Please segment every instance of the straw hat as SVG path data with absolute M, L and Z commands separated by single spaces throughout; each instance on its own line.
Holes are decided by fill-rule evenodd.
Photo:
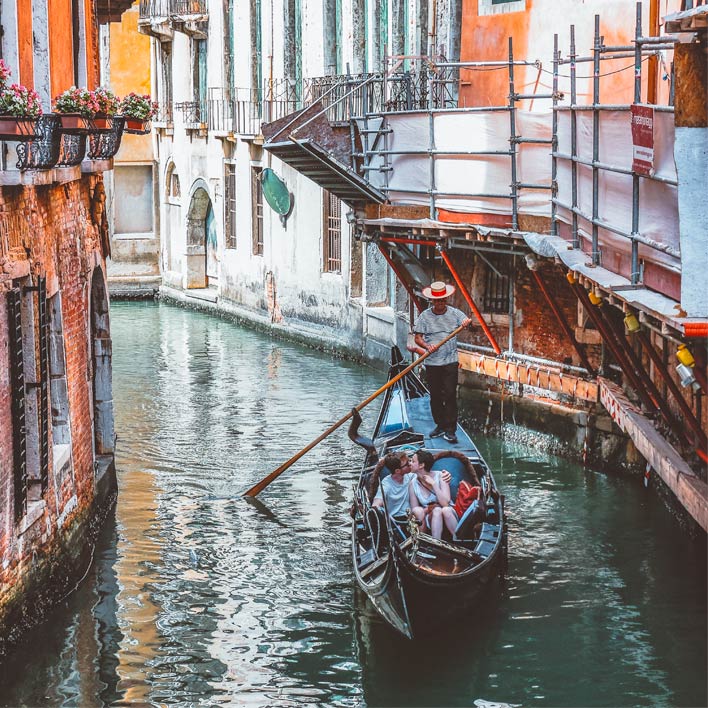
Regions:
M 423 288 L 422 292 L 424 297 L 429 300 L 433 300 L 446 298 L 452 295 L 455 291 L 455 287 L 440 281 L 432 282 L 429 287 Z

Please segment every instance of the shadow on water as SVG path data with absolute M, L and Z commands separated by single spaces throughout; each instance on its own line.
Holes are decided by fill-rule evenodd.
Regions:
M 498 440 L 478 440 L 507 501 L 510 528 L 508 577 L 502 593 L 488 595 L 472 615 L 441 629 L 438 638 L 410 643 L 386 626 L 355 587 L 351 565 L 348 508 L 362 456 L 340 429 L 308 454 L 252 501 L 238 495 L 286 460 L 382 384 L 382 374 L 258 334 L 215 318 L 162 304 L 113 303 L 114 389 L 118 453 L 119 499 L 115 514 L 104 527 L 91 572 L 76 591 L 0 665 L 0 705 L 113 705 L 364 706 L 471 706 L 476 698 L 533 706 L 706 706 L 706 546 L 689 542 L 655 495 L 633 481 L 593 472 L 533 450 Z M 364 410 L 364 433 L 372 428 L 377 406 Z

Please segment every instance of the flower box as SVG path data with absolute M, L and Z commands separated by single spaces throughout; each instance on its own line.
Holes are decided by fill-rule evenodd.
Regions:
M 36 130 L 36 119 L 24 117 L 8 116 L 0 116 L 0 140 L 11 141 L 26 141 L 35 139 L 37 137 Z
M 61 132 L 76 135 L 87 134 L 93 127 L 92 120 L 78 113 L 59 113 L 61 121 Z
M 97 113 L 92 120 L 93 126 L 93 130 L 90 132 L 109 132 L 113 130 L 114 124 L 114 117 L 106 114 Z
M 142 120 L 125 116 L 124 132 L 134 134 L 139 134 L 144 135 L 150 132 L 150 120 Z

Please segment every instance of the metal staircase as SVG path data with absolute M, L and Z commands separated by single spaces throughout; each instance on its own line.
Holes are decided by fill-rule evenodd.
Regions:
M 376 173 L 385 175 L 385 166 L 380 155 L 377 161 L 372 153 L 376 150 L 385 131 L 383 119 L 379 117 L 374 121 L 366 116 L 358 118 L 350 117 L 348 123 L 330 123 L 326 115 L 328 110 L 351 96 L 351 91 L 326 107 L 322 96 L 305 108 L 282 119 L 262 125 L 265 149 L 352 207 L 362 206 L 367 203 L 382 203 L 386 201 L 385 188 L 385 179 L 373 177 Z

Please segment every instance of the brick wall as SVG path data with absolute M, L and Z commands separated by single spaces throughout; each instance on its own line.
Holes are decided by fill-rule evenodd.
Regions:
M 25 609 L 19 610 L 36 589 L 33 584 L 45 584 L 49 578 L 29 568 L 38 564 L 53 576 L 54 587 L 61 587 L 67 583 L 73 569 L 70 563 L 46 562 L 59 556 L 80 559 L 87 536 L 77 530 L 91 523 L 94 512 L 94 472 L 90 343 L 90 293 L 91 277 L 95 267 L 106 267 L 98 229 L 92 218 L 92 193 L 101 178 L 92 175 L 60 186 L 3 188 L 0 192 L 0 645 L 9 632 L 6 622 L 19 617 L 28 624 L 37 619 L 29 616 Z M 44 502 L 30 503 L 27 516 L 16 524 L 13 509 L 13 450 L 10 385 L 9 380 L 7 291 L 12 287 L 12 279 L 30 274 L 34 278 L 46 276 L 48 296 L 61 292 L 62 312 L 72 451 L 73 483 L 62 476 L 55 482 L 53 471 L 53 451 L 50 444 L 49 486 L 43 497 Z

